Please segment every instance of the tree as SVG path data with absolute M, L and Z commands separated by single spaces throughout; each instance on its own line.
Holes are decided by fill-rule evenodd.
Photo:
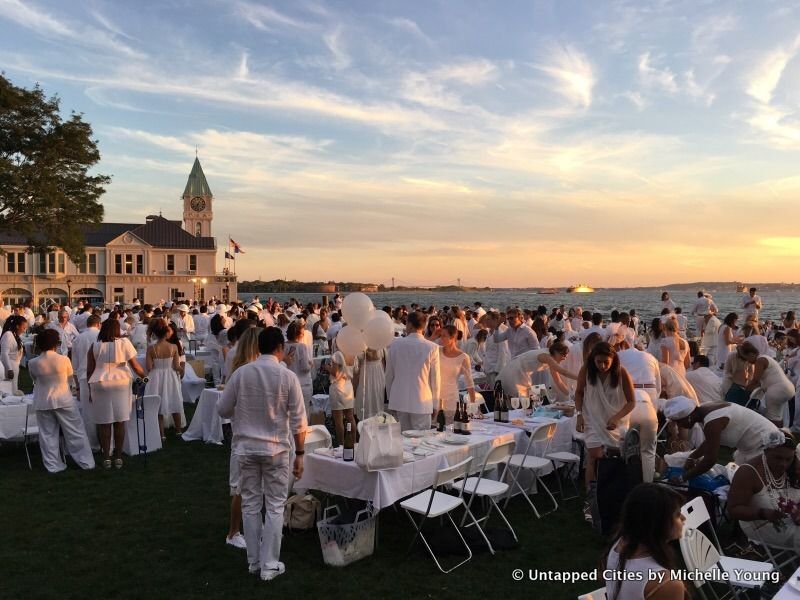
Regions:
M 102 223 L 104 210 L 99 200 L 110 180 L 108 176 L 88 172 L 101 158 L 92 135 L 92 127 L 73 111 L 67 120 L 63 120 L 59 111 L 60 102 L 57 96 L 48 99 L 38 85 L 32 90 L 16 87 L 0 73 L 0 229 L 23 235 L 32 251 L 46 252 L 55 247 L 63 248 L 73 262 L 82 261 L 85 231 Z

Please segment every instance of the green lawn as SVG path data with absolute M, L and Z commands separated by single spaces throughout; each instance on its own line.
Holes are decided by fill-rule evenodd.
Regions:
M 558 583 L 514 582 L 511 575 L 513 569 L 593 570 L 604 544 L 583 520 L 579 500 L 569 501 L 555 513 L 537 520 L 522 499 L 515 499 L 507 513 L 520 538 L 519 548 L 492 556 L 481 554 L 449 576 L 440 573 L 422 545 L 407 553 L 412 531 L 405 515 L 392 509 L 381 511 L 379 545 L 374 555 L 340 570 L 323 565 L 317 531 L 285 535 L 282 554 L 288 572 L 268 584 L 247 573 L 245 552 L 223 544 L 229 516 L 228 478 L 229 447 L 168 439 L 163 450 L 150 455 L 145 468 L 137 458 L 127 458 L 124 470 L 83 472 L 70 462 L 68 470 L 55 476 L 44 472 L 37 445 L 30 448 L 35 469 L 29 472 L 21 446 L 0 447 L 0 598 L 167 598 L 279 597 L 410 598 L 518 597 L 568 599 L 598 587 L 590 582 L 571 586 Z

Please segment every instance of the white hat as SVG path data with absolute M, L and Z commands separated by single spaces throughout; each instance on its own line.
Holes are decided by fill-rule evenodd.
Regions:
M 667 419 L 674 421 L 686 418 L 697 408 L 696 402 L 692 399 L 685 396 L 676 396 L 666 401 L 663 413 Z
M 258 302 L 254 302 L 250 304 L 250 308 L 253 308 L 258 310 L 259 311 L 263 309 L 263 306 Z
M 189 307 L 185 304 L 181 304 L 177 306 L 178 311 L 183 312 L 187 312 L 189 311 Z

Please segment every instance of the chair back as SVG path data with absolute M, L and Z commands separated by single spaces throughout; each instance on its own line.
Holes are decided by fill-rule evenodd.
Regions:
M 27 427 L 28 404 L 19 404 L 17 405 L 7 405 L 0 407 L 2 418 L 0 425 L 0 439 L 11 440 L 22 439 L 25 435 Z
M 483 467 L 484 472 L 489 467 L 493 466 L 500 463 L 505 463 L 513 454 L 515 447 L 515 443 L 513 440 L 501 444 L 493 448 L 486 457 Z
M 330 448 L 332 445 L 332 439 L 330 434 L 325 425 L 312 425 L 307 429 L 304 447 L 306 453 L 311 452 L 318 448 Z
M 467 475 L 469 467 L 472 461 L 472 457 L 469 457 L 453 465 L 437 471 L 436 483 L 435 483 L 434 487 L 439 487 L 452 482 L 459 478 L 463 478 Z
M 194 359 L 192 360 L 188 360 L 187 363 L 193 370 L 197 377 L 201 379 L 205 379 L 205 361 L 202 359 Z
M 710 516 L 702 496 L 697 496 L 685 504 L 681 508 L 681 514 L 685 517 L 684 532 L 690 529 L 697 529 L 703 524 L 710 521 Z
M 720 558 L 720 554 L 708 538 L 700 531 L 696 529 L 687 529 L 679 541 L 682 556 L 688 570 L 698 570 L 704 572 L 708 570 L 719 562 Z M 705 582 L 702 577 L 694 581 L 696 587 L 701 587 Z

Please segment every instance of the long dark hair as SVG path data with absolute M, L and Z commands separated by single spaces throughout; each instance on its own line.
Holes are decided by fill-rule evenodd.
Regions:
M 660 317 L 655 317 L 651 322 L 651 328 L 650 326 L 651 333 L 654 339 L 659 339 L 663 334 L 663 325 Z
M 24 316 L 18 315 L 12 315 L 7 318 L 3 326 L 2 333 L 4 335 L 7 331 L 11 331 L 17 344 L 18 351 L 22 349 L 23 345 L 20 337 L 18 331 L 19 326 L 23 321 L 27 322 L 27 320 Z
M 111 314 L 102 324 L 97 339 L 100 342 L 112 342 L 121 337 L 120 325 L 118 319 Z
M 734 323 L 738 318 L 738 314 L 734 312 L 730 312 L 732 313 L 727 314 L 722 323 L 732 328 Z
M 220 313 L 216 313 L 212 318 L 209 324 L 209 327 L 212 334 L 216 336 L 224 329 L 224 322 L 223 317 Z
M 595 363 L 595 359 L 600 356 L 612 357 L 612 363 L 609 372 L 610 379 L 609 383 L 611 388 L 615 388 L 619 385 L 621 365 L 617 353 L 607 342 L 599 342 L 592 350 L 590 354 L 586 365 L 587 371 L 587 380 L 592 386 L 597 383 L 599 375 L 599 371 Z
M 171 324 L 167 324 L 172 332 L 172 334 L 165 340 L 173 344 L 177 347 L 179 357 L 184 355 L 184 350 L 182 344 L 180 340 L 175 326 Z
M 676 492 L 666 486 L 649 483 L 643 483 L 634 488 L 628 495 L 623 505 L 617 534 L 611 547 L 622 541 L 617 547 L 619 562 L 615 569 L 620 572 L 624 571 L 627 562 L 633 554 L 644 549 L 654 561 L 666 569 L 673 569 L 675 564 L 674 554 L 669 544 L 676 513 L 682 505 L 682 497 Z M 621 588 L 620 581 L 615 590 L 612 600 L 616 599 Z

